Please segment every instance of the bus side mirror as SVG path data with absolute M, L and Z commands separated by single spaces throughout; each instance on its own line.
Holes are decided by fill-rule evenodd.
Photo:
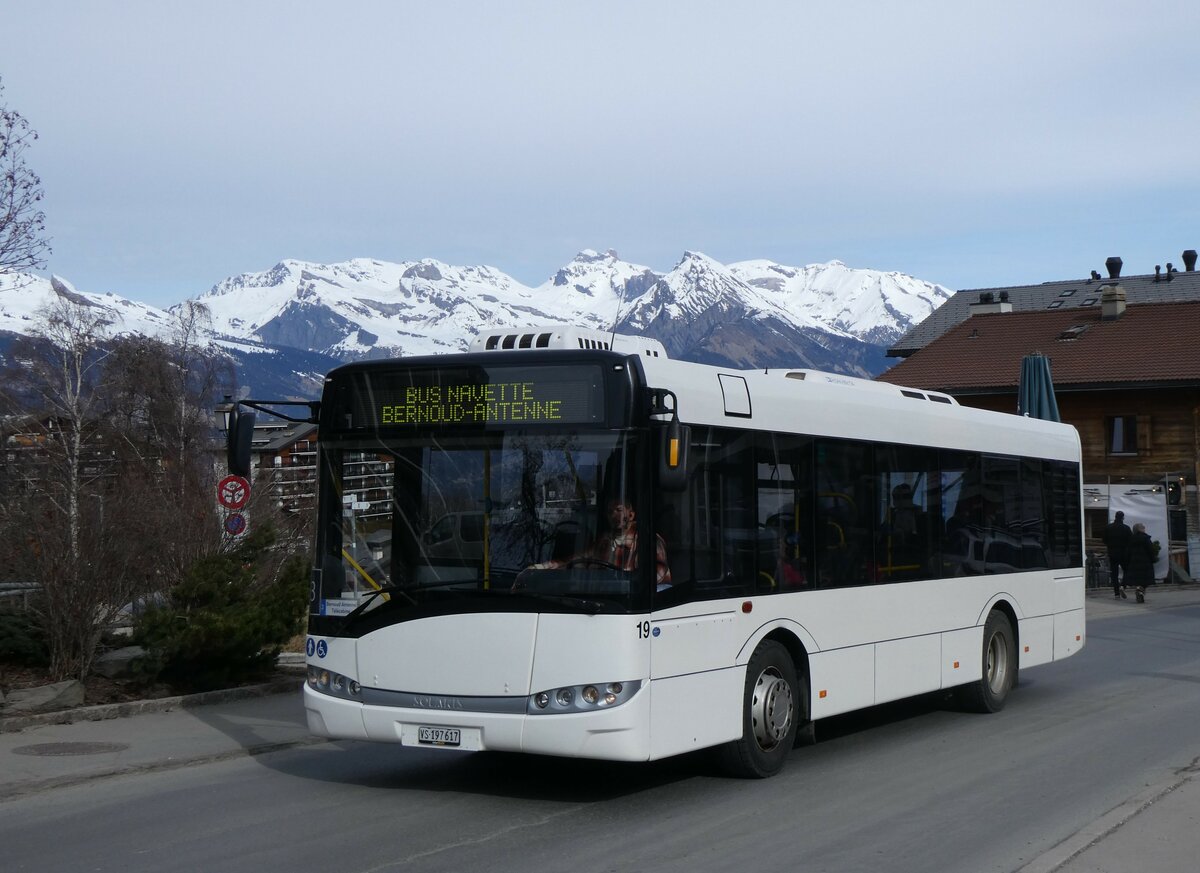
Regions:
M 246 478 L 250 477 L 251 449 L 256 415 L 252 412 L 242 413 L 236 405 L 230 413 L 227 435 L 227 465 L 230 473 Z
M 687 459 L 691 428 L 681 425 L 677 418 L 673 418 L 660 432 L 658 459 L 658 486 L 669 491 L 681 491 L 686 487 L 688 466 Z

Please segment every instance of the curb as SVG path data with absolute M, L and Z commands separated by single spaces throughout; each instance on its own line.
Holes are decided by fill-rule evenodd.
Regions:
M 1174 776 L 1147 787 L 1145 791 L 1125 801 L 1018 869 L 1017 873 L 1054 873 L 1064 868 L 1089 850 L 1097 846 L 1137 816 L 1147 811 L 1156 803 L 1187 784 L 1196 776 L 1197 761 L 1193 761 L 1189 766 L 1175 772 Z
M 327 738 L 311 736 L 297 738 L 293 740 L 262 744 L 220 752 L 191 756 L 174 756 L 165 760 L 127 766 L 117 766 L 97 772 L 41 779 L 33 779 L 0 786 L 0 804 L 21 797 L 39 793 L 49 790 L 85 784 L 92 781 L 137 773 L 146 773 L 185 768 L 197 765 L 264 755 L 296 747 L 316 745 L 331 742 Z
M 140 700 L 17 716 L 0 717 L 0 733 L 15 733 L 30 728 L 87 721 L 98 721 L 207 705 L 262 697 L 274 694 L 298 691 L 303 684 L 303 679 L 297 676 L 282 676 L 263 684 L 154 699 Z

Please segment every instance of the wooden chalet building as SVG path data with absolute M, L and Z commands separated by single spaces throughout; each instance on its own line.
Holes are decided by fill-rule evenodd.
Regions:
M 317 425 L 264 417 L 256 421 L 252 443 L 252 480 L 256 489 L 267 489 L 279 509 L 285 513 L 314 515 L 317 484 Z M 393 464 L 390 455 L 364 451 L 345 458 L 343 481 L 347 496 L 353 497 L 354 502 L 368 504 L 360 513 L 360 517 L 384 516 L 391 512 Z
M 891 383 L 947 393 L 961 404 L 1016 414 L 1022 357 L 1038 351 L 1048 357 L 1061 420 L 1078 428 L 1083 450 L 1086 520 L 1089 552 L 1100 548 L 1098 536 L 1107 522 L 1110 489 L 1137 488 L 1159 492 L 1166 507 L 1168 548 L 1171 565 L 1200 576 L 1200 414 L 1200 322 L 1200 273 L 1194 272 L 1195 252 L 1185 253 L 1186 272 L 1119 278 L 1120 260 L 1110 259 L 1110 278 L 1015 288 L 958 293 L 954 309 L 922 333 L 920 324 L 888 352 L 905 358 L 877 379 Z
M 252 477 L 256 488 L 268 487 L 280 510 L 288 513 L 315 512 L 316 472 L 316 424 L 288 422 L 280 419 L 264 419 L 256 422 L 251 448 L 254 470 Z

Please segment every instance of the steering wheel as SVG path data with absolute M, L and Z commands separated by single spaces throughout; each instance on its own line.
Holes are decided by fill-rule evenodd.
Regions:
M 622 568 L 609 562 L 599 559 L 591 557 L 576 557 L 567 561 L 564 566 L 567 568 L 572 568 L 578 566 L 589 566 L 623 572 Z

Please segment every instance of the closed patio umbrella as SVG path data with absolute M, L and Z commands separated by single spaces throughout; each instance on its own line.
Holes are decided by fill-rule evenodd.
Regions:
M 1051 376 L 1049 358 L 1039 352 L 1023 356 L 1018 395 L 1018 413 L 1026 416 L 1053 421 L 1061 421 Z

